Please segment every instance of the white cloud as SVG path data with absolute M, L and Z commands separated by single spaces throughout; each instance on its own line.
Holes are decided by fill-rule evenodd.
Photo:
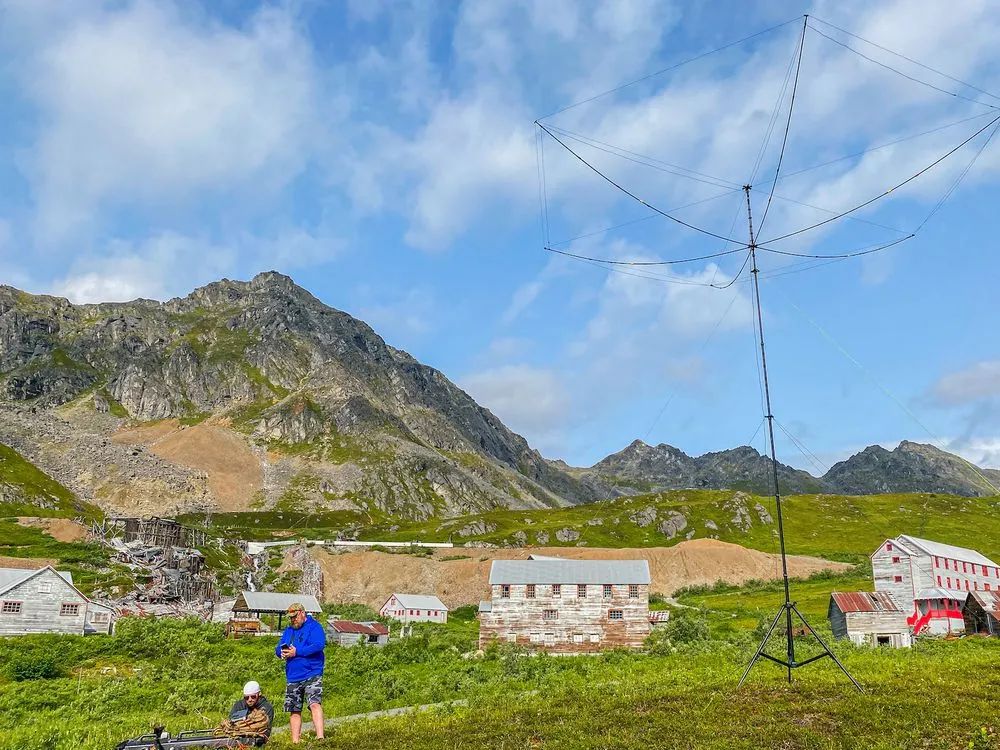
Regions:
M 342 243 L 322 228 L 315 233 L 294 229 L 262 237 L 243 233 L 223 244 L 205 237 L 186 235 L 174 232 L 159 232 L 138 243 L 116 239 L 97 253 L 87 254 L 74 261 L 64 275 L 43 284 L 29 283 L 25 286 L 40 288 L 43 292 L 66 297 L 76 303 L 126 301 L 141 297 L 162 300 L 187 294 L 197 286 L 227 276 L 250 277 L 259 271 L 277 268 L 285 271 L 331 259 Z
M 460 384 L 475 400 L 492 411 L 506 424 L 518 433 L 530 436 L 533 444 L 545 450 L 555 450 L 561 439 L 561 431 L 565 426 L 571 410 L 571 400 L 562 379 L 555 370 L 520 364 L 503 366 L 471 374 L 461 379 Z
M 938 403 L 945 406 L 954 406 L 972 403 L 987 398 L 1000 397 L 1000 360 L 979 362 L 965 369 L 942 376 L 931 388 L 931 394 Z
M 283 187 L 302 167 L 308 157 L 315 116 L 316 74 L 308 43 L 286 11 L 268 7 L 256 13 L 243 29 L 233 29 L 181 11 L 171 4 L 139 1 L 120 8 L 82 11 L 57 25 L 38 45 L 37 51 L 23 67 L 27 91 L 39 108 L 41 129 L 27 164 L 37 200 L 41 235 L 54 239 L 67 237 L 108 206 L 162 206 L 166 203 L 196 201 L 205 191 L 258 196 Z

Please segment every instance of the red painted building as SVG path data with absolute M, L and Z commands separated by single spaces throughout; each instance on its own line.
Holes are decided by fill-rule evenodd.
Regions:
M 1000 590 L 1000 566 L 980 553 L 969 549 L 904 535 L 885 540 L 871 556 L 875 587 L 876 591 L 890 593 L 904 610 L 908 611 L 907 621 L 914 635 L 960 633 L 966 631 L 962 608 L 970 592 Z

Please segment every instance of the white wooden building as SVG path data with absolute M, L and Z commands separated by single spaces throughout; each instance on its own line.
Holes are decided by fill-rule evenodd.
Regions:
M 1000 590 L 1000 565 L 973 550 L 900 534 L 897 538 L 885 540 L 871 556 L 875 590 L 892 594 L 897 603 L 907 611 L 907 621 L 913 635 L 960 633 L 965 629 L 962 607 L 968 594 L 975 591 Z
M 393 593 L 380 608 L 380 614 L 384 617 L 393 618 L 404 624 L 419 622 L 447 623 L 449 608 L 436 596 L 399 593 Z
M 111 607 L 90 600 L 73 585 L 71 574 L 46 567 L 34 570 L 0 568 L 0 635 L 21 635 L 35 633 L 62 633 L 67 634 L 112 633 L 115 616 Z
M 646 560 L 573 560 L 542 558 L 525 560 L 494 560 L 490 575 L 491 600 L 480 604 L 480 647 L 496 642 L 516 644 L 557 653 L 584 653 L 616 648 L 640 648 L 651 631 L 649 615 L 649 568 Z
M 833 592 L 827 610 L 834 638 L 848 638 L 858 645 L 909 647 L 911 643 L 911 635 L 906 613 L 888 592 Z

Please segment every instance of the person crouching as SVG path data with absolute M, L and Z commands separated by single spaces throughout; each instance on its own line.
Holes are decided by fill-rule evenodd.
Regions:
M 229 736 L 250 739 L 255 745 L 260 746 L 264 745 L 270 737 L 274 715 L 274 710 L 272 705 L 262 693 L 260 686 L 256 681 L 250 681 L 245 684 L 243 691 L 243 698 L 235 702 L 226 720 L 220 725 L 219 730 Z

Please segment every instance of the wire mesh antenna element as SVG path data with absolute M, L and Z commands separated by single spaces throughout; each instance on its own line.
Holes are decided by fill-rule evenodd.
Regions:
M 753 284 L 753 294 L 759 339 L 760 362 L 762 371 L 766 412 L 764 416 L 768 429 L 773 487 L 777 519 L 784 595 L 784 600 L 756 651 L 741 677 L 737 687 L 742 686 L 756 663 L 763 658 L 785 667 L 788 683 L 792 683 L 792 670 L 806 665 L 821 658 L 830 657 L 860 692 L 864 692 L 861 686 L 840 661 L 801 613 L 791 598 L 783 525 L 783 519 L 776 456 L 773 410 L 771 404 L 760 298 L 759 271 L 756 259 L 756 247 L 750 194 L 752 186 L 744 185 L 749 231 L 749 254 Z M 793 625 L 793 613 L 822 647 L 823 652 L 800 661 L 796 661 Z M 786 651 L 784 660 L 764 651 L 782 618 L 785 622 Z

